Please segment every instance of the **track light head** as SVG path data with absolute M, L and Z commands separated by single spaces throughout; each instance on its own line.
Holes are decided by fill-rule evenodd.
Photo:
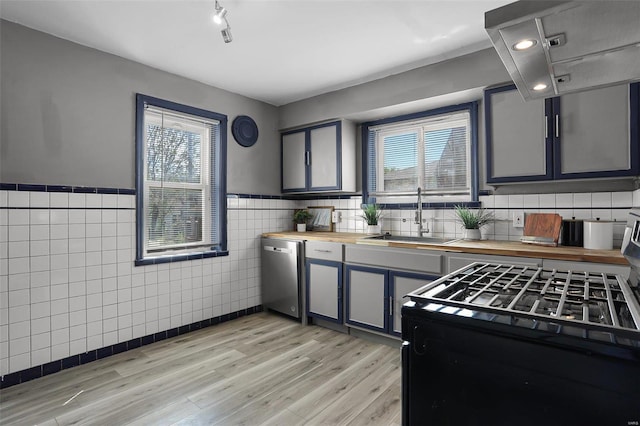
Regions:
M 221 33 L 224 41 L 225 43 L 229 43 L 233 40 L 229 25 L 226 28 L 222 29 Z

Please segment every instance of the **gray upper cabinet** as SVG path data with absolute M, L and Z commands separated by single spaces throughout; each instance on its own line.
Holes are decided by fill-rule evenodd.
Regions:
M 282 164 L 282 192 L 355 192 L 355 167 L 356 163 L 355 136 L 355 126 L 352 122 L 341 120 L 286 132 L 281 134 Z
M 551 139 L 548 135 L 548 125 L 545 124 L 548 119 L 548 100 L 540 99 L 525 102 L 513 85 L 489 90 L 485 92 L 485 108 L 487 151 L 487 179 L 488 183 L 510 182 L 552 179 L 552 172 L 548 157 L 551 153 Z
M 552 180 L 636 176 L 640 171 L 639 132 L 640 110 L 639 83 L 628 85 L 621 85 L 566 95 L 556 98 L 524 102 L 513 85 L 494 88 L 485 91 L 485 112 L 487 171 L 487 183 L 492 184 Z
M 305 165 L 306 151 L 305 132 L 297 132 L 288 134 L 282 136 L 282 161 L 287 167 L 283 168 L 282 177 L 282 191 L 304 191 L 306 188 L 306 163 Z
M 559 107 L 554 105 L 555 134 L 559 143 L 554 145 L 556 164 L 556 176 L 561 178 L 588 177 L 583 175 L 632 170 L 631 117 L 631 91 L 628 85 L 620 85 L 611 87 L 565 95 L 560 98 Z M 636 108 L 635 117 L 637 126 L 638 113 Z

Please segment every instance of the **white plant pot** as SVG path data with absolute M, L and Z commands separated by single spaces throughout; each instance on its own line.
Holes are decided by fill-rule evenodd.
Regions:
M 299 232 L 306 232 L 306 223 L 302 223 L 304 224 L 296 224 L 297 230 Z
M 381 225 L 377 224 L 379 225 L 368 225 L 367 228 L 367 234 L 372 235 L 381 233 Z
M 464 233 L 463 238 L 465 240 L 480 240 L 481 238 L 481 234 L 480 229 L 464 229 Z

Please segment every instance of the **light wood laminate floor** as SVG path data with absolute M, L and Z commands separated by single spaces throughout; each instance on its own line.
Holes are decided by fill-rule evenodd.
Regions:
M 0 392 L 0 425 L 29 424 L 62 425 L 79 424 L 124 425 L 174 424 L 185 425 L 400 425 L 400 343 L 394 348 L 315 326 L 303 326 L 291 320 L 267 313 L 259 313 L 159 342 L 5 389 Z

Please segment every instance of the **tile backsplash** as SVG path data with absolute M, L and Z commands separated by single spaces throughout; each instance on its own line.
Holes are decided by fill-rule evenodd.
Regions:
M 564 218 L 614 220 L 614 247 L 620 247 L 629 208 L 640 207 L 640 190 L 623 192 L 537 194 L 499 195 L 480 196 L 480 201 L 483 208 L 492 211 L 496 220 L 482 229 L 483 238 L 487 239 L 519 241 L 523 234 L 523 228 L 513 227 L 512 220 L 514 213 L 558 213 Z M 300 208 L 307 206 L 334 206 L 337 211 L 341 213 L 342 221 L 335 225 L 336 230 L 342 232 L 366 232 L 366 226 L 360 215 L 360 196 L 345 200 L 322 200 L 298 201 L 295 207 Z M 463 233 L 452 209 L 424 209 L 423 216 L 430 231 L 429 235 L 441 238 L 461 238 Z M 417 235 L 418 227 L 415 223 L 415 209 L 389 209 L 384 212 L 382 223 L 382 231 L 398 235 Z

